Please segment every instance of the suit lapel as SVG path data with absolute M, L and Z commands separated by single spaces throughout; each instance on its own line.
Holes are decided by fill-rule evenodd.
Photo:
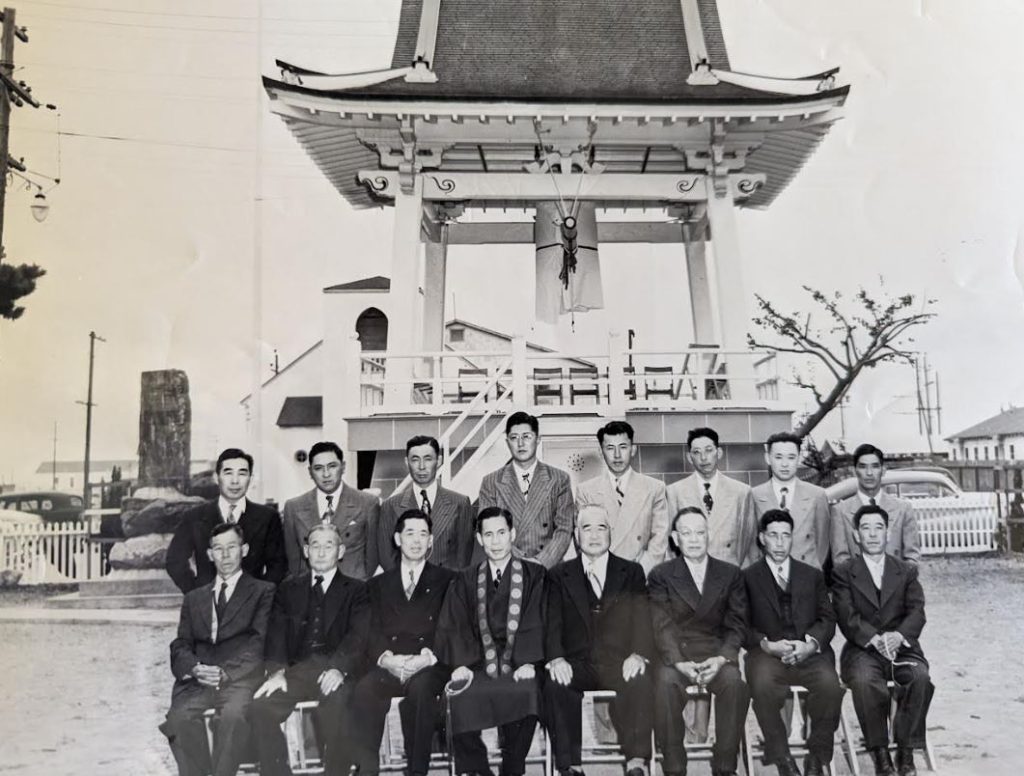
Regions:
M 581 618 L 586 625 L 589 633 L 590 629 L 590 611 L 589 598 L 586 587 L 589 584 L 584 574 L 582 556 L 577 556 L 563 571 L 566 587 L 573 602 L 580 614 Z
M 339 603 L 345 592 L 345 588 L 348 583 L 339 570 L 335 574 L 330 585 L 325 592 L 324 599 L 324 613 L 323 630 L 324 634 L 329 633 L 334 622 L 340 610 Z M 311 592 L 311 588 L 307 593 Z
M 776 590 L 778 589 L 778 585 L 772 572 L 768 565 L 766 557 L 756 564 L 754 573 L 758 574 L 760 586 L 778 616 L 782 616 L 781 608 Z M 791 591 L 794 587 L 791 579 Z
M 353 489 L 346 483 L 342 490 L 339 500 L 338 508 L 335 512 L 333 521 L 339 531 L 343 531 L 359 512 L 359 506 L 357 501 L 354 497 Z
M 212 583 L 201 588 L 205 593 L 196 597 L 196 606 L 199 610 L 196 614 L 197 621 L 201 624 L 202 628 L 198 629 L 198 633 L 204 633 L 212 637 L 212 615 L 214 600 L 213 593 L 214 585 Z
M 627 566 L 617 555 L 610 554 L 607 569 L 605 584 L 603 591 L 603 599 L 610 600 L 620 592 L 624 588 Z
M 607 471 L 600 475 L 599 486 L 599 494 L 607 512 L 609 519 L 612 525 L 616 525 L 620 515 L 620 511 L 625 511 L 627 501 L 625 498 L 621 509 L 618 503 L 618 498 L 608 474 Z M 627 487 L 627 499 L 631 489 Z
M 454 501 L 449 491 L 439 486 L 436 493 L 435 502 L 432 506 L 431 517 L 433 526 L 432 531 L 435 542 L 439 541 L 440 537 L 444 535 L 455 516 Z
M 218 640 L 219 640 L 225 628 L 243 607 L 253 592 L 250 582 L 251 578 L 247 575 L 243 573 L 237 583 L 234 591 L 227 603 L 224 613 L 223 618 L 218 620 Z
M 754 489 L 753 493 L 756 502 L 764 506 L 764 511 L 771 509 L 779 509 L 779 505 L 770 479 L 765 485 Z
M 678 558 L 675 573 L 671 575 L 670 581 L 674 589 L 685 602 L 696 612 L 701 602 L 701 596 L 685 561 L 681 557 Z M 707 583 L 707 579 L 705 579 L 705 590 Z
M 861 592 L 873 605 L 878 606 L 880 601 L 879 592 L 872 580 L 870 573 L 862 556 L 858 554 L 853 560 L 851 564 L 851 572 L 854 584 Z M 885 574 L 883 571 L 883 588 L 885 584 Z
M 523 496 L 513 464 L 509 463 L 503 468 L 497 484 L 505 502 L 513 506 L 513 515 L 525 515 L 527 504 Z
M 299 513 L 299 517 L 305 526 L 307 532 L 321 522 L 321 517 L 318 513 L 317 500 L 317 489 L 315 488 L 305 494 Z
M 553 480 L 547 466 L 539 461 L 534 473 L 527 496 L 527 513 L 531 518 L 537 513 L 539 506 L 544 503 L 547 495 L 553 484 Z
M 902 585 L 902 569 L 887 555 L 884 560 L 882 586 L 879 597 L 879 608 L 882 609 L 888 601 Z
M 290 612 L 297 616 L 290 619 L 296 629 L 293 635 L 295 639 L 302 639 L 308 610 L 308 605 L 311 592 L 312 579 L 311 572 L 307 572 L 299 576 L 295 577 L 289 592 L 290 602 Z
M 700 602 L 697 608 L 698 613 L 704 613 L 717 600 L 724 581 L 724 568 L 714 558 L 708 557 L 707 566 Z

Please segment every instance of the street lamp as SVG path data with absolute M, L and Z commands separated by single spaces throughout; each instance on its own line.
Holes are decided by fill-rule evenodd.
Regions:
M 34 218 L 38 222 L 42 222 L 47 218 L 50 207 L 45 195 L 41 191 L 34 196 L 33 201 L 30 207 Z

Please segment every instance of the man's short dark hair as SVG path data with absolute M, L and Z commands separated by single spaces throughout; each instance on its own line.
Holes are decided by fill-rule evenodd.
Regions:
M 771 453 L 772 446 L 777 443 L 790 443 L 794 444 L 799 452 L 802 446 L 802 437 L 792 432 L 779 432 L 769 436 L 765 444 L 766 452 Z
M 670 531 L 675 531 L 678 519 L 682 516 L 689 514 L 698 514 L 705 518 L 705 523 L 707 519 L 706 515 L 701 508 L 693 506 L 688 506 L 680 508 L 672 520 L 672 523 L 670 527 Z
M 432 521 L 430 515 L 419 509 L 408 509 L 401 514 L 395 526 L 394 533 L 399 534 L 403 531 L 406 523 L 411 520 L 422 520 L 427 523 L 428 533 L 432 533 Z
M 513 529 L 513 517 L 510 511 L 504 508 L 496 506 L 492 506 L 484 509 L 479 512 L 475 521 L 475 531 L 478 535 L 482 533 L 482 525 L 485 520 L 497 517 L 503 517 L 505 520 L 509 529 Z
M 759 520 L 759 532 L 765 532 L 770 523 L 781 522 L 789 525 L 791 529 L 795 526 L 792 516 L 787 510 L 777 509 L 770 509 L 765 512 Z
M 539 434 L 539 422 L 536 417 L 523 411 L 517 411 L 507 418 L 505 430 L 506 435 L 511 432 L 512 427 L 524 424 L 529 425 L 534 434 Z
M 440 456 L 441 450 L 438 440 L 434 437 L 425 435 L 417 435 L 410 438 L 406 443 L 405 450 L 407 455 L 412 448 L 429 444 L 437 455 Z
M 308 459 L 309 465 L 312 466 L 313 461 L 316 456 L 323 453 L 333 453 L 338 457 L 339 461 L 344 461 L 343 453 L 340 447 L 332 441 L 321 441 L 314 444 L 309 450 Z
M 617 436 L 625 434 L 632 444 L 634 437 L 634 429 L 628 422 L 622 421 L 611 421 L 597 431 L 597 439 L 602 446 L 606 436 Z
M 308 545 L 313 534 L 319 531 L 327 531 L 331 532 L 336 536 L 339 546 L 343 544 L 343 539 L 340 529 L 332 522 L 324 522 L 322 521 L 317 523 L 305 533 L 304 543 Z
M 885 465 L 884 454 L 881 449 L 874 445 L 869 443 L 863 443 L 856 448 L 852 456 L 852 461 L 855 468 L 860 458 L 867 455 L 873 455 L 877 456 L 880 464 Z
M 245 537 L 241 526 L 237 523 L 228 522 L 224 522 L 215 526 L 211 532 L 210 537 L 210 546 L 212 546 L 213 539 L 218 536 L 232 531 L 236 533 L 242 543 L 245 543 Z
M 236 459 L 244 459 L 248 465 L 251 474 L 253 470 L 254 461 L 253 457 L 242 450 L 238 448 L 227 448 L 221 452 L 217 459 L 215 467 L 215 472 L 219 474 L 225 461 Z
M 687 435 L 687 447 L 690 448 L 695 440 L 702 437 L 710 439 L 716 447 L 719 447 L 719 437 L 716 431 L 708 427 L 699 427 L 690 430 Z
M 860 507 L 854 515 L 853 522 L 856 529 L 859 529 L 861 520 L 865 515 L 880 515 L 888 528 L 889 523 L 889 517 L 888 512 L 878 505 L 867 504 Z

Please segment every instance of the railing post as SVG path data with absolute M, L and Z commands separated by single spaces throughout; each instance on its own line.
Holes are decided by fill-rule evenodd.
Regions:
M 443 367 L 443 360 L 441 355 L 433 355 L 432 376 L 432 404 L 436 407 L 443 403 L 443 377 L 442 373 Z
M 533 403 L 529 400 L 527 365 L 527 349 L 525 336 L 518 335 L 512 338 L 512 399 L 520 409 Z
M 608 386 L 609 412 L 616 417 L 625 417 L 626 405 L 626 382 L 623 368 L 625 363 L 622 332 L 613 329 L 609 332 L 608 343 Z

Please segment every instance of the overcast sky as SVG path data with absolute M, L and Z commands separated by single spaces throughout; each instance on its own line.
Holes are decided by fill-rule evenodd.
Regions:
M 194 457 L 209 457 L 225 445 L 245 442 L 240 400 L 267 371 L 275 347 L 285 363 L 321 337 L 320 288 L 390 270 L 390 211 L 354 211 L 334 192 L 268 107 L 258 76 L 274 73 L 274 58 L 336 73 L 389 65 L 399 6 L 398 0 L 284 0 L 262 3 L 184 0 L 24 0 L 16 5 L 18 22 L 29 27 L 31 42 L 15 46 L 18 77 L 31 83 L 39 100 L 59 104 L 60 113 L 15 108 L 10 148 L 34 171 L 63 180 L 49 195 L 51 216 L 40 225 L 30 215 L 31 194 L 15 182 L 8 195 L 5 242 L 9 260 L 37 262 L 48 271 L 19 322 L 0 322 L 0 481 L 20 480 L 50 456 L 55 422 L 60 459 L 82 458 L 88 350 L 88 331 L 98 332 L 93 453 L 96 458 L 133 457 L 137 446 L 139 375 L 145 369 L 180 368 L 190 376 L 194 417 Z M 852 87 L 844 118 L 772 208 L 738 215 L 747 290 L 778 299 L 786 309 L 804 309 L 800 283 L 853 294 L 861 284 L 875 289 L 881 274 L 891 290 L 935 298 L 938 316 L 917 338 L 942 379 L 943 431 L 949 434 L 1024 399 L 1024 374 L 1018 342 L 1022 321 L 1021 181 L 1024 175 L 1020 40 L 1024 9 L 1019 2 L 953 3 L 896 0 L 826 3 L 815 0 L 719 0 L 722 21 L 734 70 L 781 76 L 807 75 L 837 64 Z M 689 324 L 681 246 L 612 246 L 602 251 L 608 310 L 578 317 L 575 335 L 565 327 L 534 333 L 562 347 L 582 346 L 610 327 L 637 329 L 640 347 L 679 346 L 677 331 Z M 513 332 L 532 317 L 529 246 L 506 250 L 452 249 L 448 279 L 459 317 Z M 846 411 L 847 440 L 871 439 L 895 450 L 925 449 L 913 412 L 913 372 L 887 367 L 862 378 Z M 471 276 L 485 260 L 494 286 L 482 289 Z M 835 417 L 819 437 L 839 436 Z M 805 407 L 805 397 L 789 391 L 794 407 Z

